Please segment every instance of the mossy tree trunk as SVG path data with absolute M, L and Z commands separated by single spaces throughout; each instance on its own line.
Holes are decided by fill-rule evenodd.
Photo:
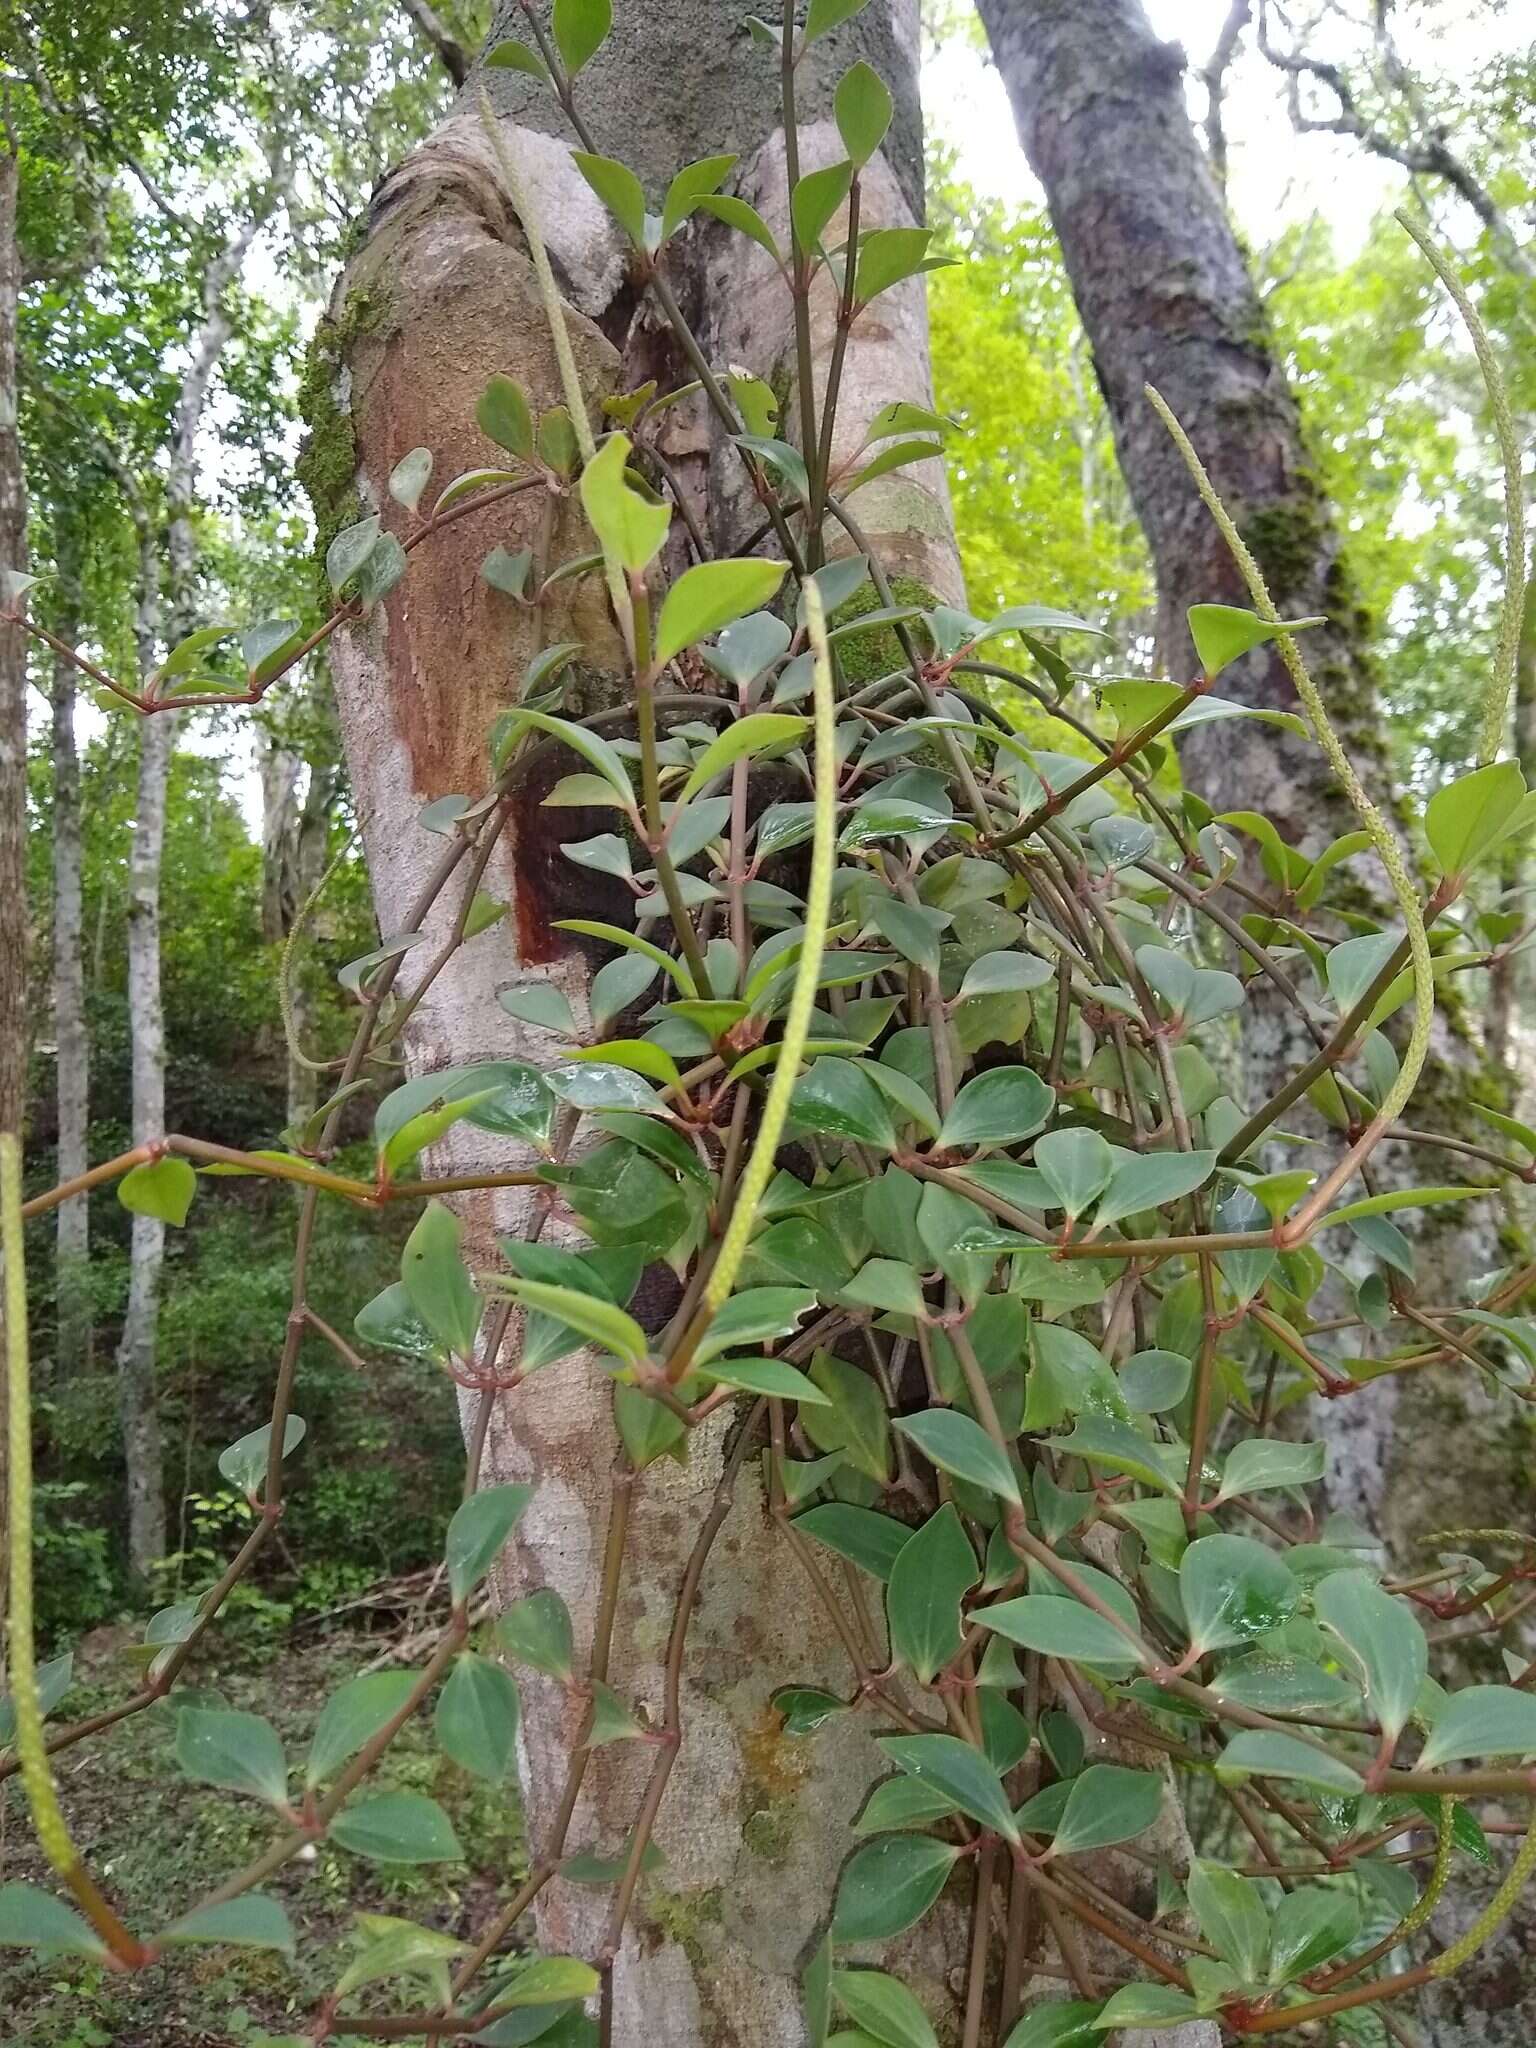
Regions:
M 1283 616 L 1327 615 L 1330 624 L 1307 634 L 1306 651 L 1348 748 L 1368 783 L 1386 787 L 1386 761 L 1365 621 L 1353 601 L 1336 525 L 1307 453 L 1297 406 L 1270 342 L 1265 313 L 1186 108 L 1184 52 L 1155 36 L 1140 0 L 980 0 L 980 8 L 1029 162 L 1043 185 L 1110 415 L 1119 460 L 1153 555 L 1158 585 L 1158 656 L 1169 674 L 1184 681 L 1198 672 L 1185 614 L 1193 602 L 1250 603 L 1246 589 L 1144 389 L 1154 384 L 1184 426 L 1264 571 Z M 1222 724 L 1180 747 L 1190 781 L 1217 809 L 1252 808 L 1270 815 L 1288 844 L 1313 852 L 1355 822 L 1316 748 L 1260 722 Z M 1295 711 L 1295 692 L 1278 654 L 1264 648 L 1223 674 L 1221 691 L 1248 703 Z
M 589 403 L 656 377 L 664 390 L 690 381 L 687 363 L 636 283 L 618 232 L 573 165 L 571 132 L 549 96 L 514 72 L 476 70 L 450 120 L 383 184 L 316 345 L 305 468 L 323 539 L 368 507 L 404 534 L 410 522 L 384 491 L 390 468 L 413 446 L 434 450 L 434 486 L 497 457 L 475 426 L 475 405 L 493 372 L 516 376 L 538 409 L 562 400 L 552 345 L 521 232 L 479 109 L 483 89 L 526 181 L 566 299 L 568 329 Z M 614 2041 L 700 2048 L 788 2048 L 804 2039 L 796 1978 L 828 1912 L 848 1827 L 879 1762 L 855 1716 L 804 1744 L 783 1737 L 769 1695 L 785 1681 L 846 1687 L 847 1661 L 785 1541 L 773 1527 L 753 1459 L 710 1556 L 686 1649 L 682 1745 L 655 1836 L 666 1861 L 643 1885 L 614 1975 Z M 489 726 L 518 695 L 536 623 L 477 573 L 489 548 L 533 546 L 558 563 L 591 546 L 570 502 L 545 534 L 527 496 L 469 516 L 413 556 L 408 576 L 367 622 L 337 637 L 337 694 L 381 930 L 425 932 L 409 962 L 432 958 L 462 906 L 457 878 L 419 922 L 416 905 L 445 844 L 415 822 L 426 800 L 487 788 Z M 687 0 L 625 0 L 609 42 L 579 79 L 579 103 L 597 148 L 631 164 L 655 206 L 679 166 L 720 150 L 740 154 L 732 185 L 782 222 L 786 187 L 775 62 L 753 46 L 735 14 Z M 504 919 L 454 955 L 411 1018 L 403 1050 L 412 1073 L 498 1056 L 547 1063 L 560 1041 L 508 1017 L 495 998 L 509 984 L 547 977 L 585 1023 L 591 963 L 554 924 L 561 915 L 592 915 L 601 879 L 562 860 L 558 842 L 600 827 L 513 789 L 480 887 L 510 907 Z M 608 1377 L 585 1352 L 551 1366 L 493 1406 L 484 1469 L 488 1481 L 532 1480 L 536 1492 L 500 1575 L 507 1597 L 549 1585 L 569 1603 L 583 1659 L 590 1653 L 619 1462 Z M 623 1698 L 657 1711 L 666 1635 L 691 1545 L 713 1501 L 731 1434 L 727 1423 L 695 1431 L 686 1469 L 663 1459 L 636 1482 L 609 1677 Z M 822 44 L 805 80 L 805 164 L 831 160 L 830 89 L 856 56 L 870 60 L 894 92 L 897 113 L 886 155 L 865 173 L 865 226 L 910 223 L 922 206 L 917 0 L 881 0 Z M 695 222 L 667 260 L 672 287 L 714 365 L 743 364 L 786 395 L 781 418 L 793 433 L 791 328 L 754 250 L 713 223 Z M 929 591 L 956 599 L 960 586 L 941 468 L 928 464 L 860 495 L 861 523 L 886 560 Z M 891 397 L 929 401 L 924 298 L 918 281 L 890 295 L 891 314 L 850 347 L 843 400 L 852 435 Z M 673 411 L 663 451 L 701 526 L 722 549 L 740 544 L 761 513 L 733 491 L 734 454 L 701 402 Z M 581 1715 L 563 1689 L 535 1678 L 524 1683 L 524 1770 L 532 1854 L 546 1852 Z M 538 623 L 544 642 L 581 641 L 576 710 L 623 706 L 628 693 L 599 578 L 559 584 Z M 565 1846 L 614 1854 L 633 1826 L 652 1751 L 622 1743 L 595 1750 Z M 612 1893 L 553 1882 L 538 1902 L 544 1946 L 598 1956 Z M 517 1192 L 465 1202 L 468 1247 L 489 1263 L 495 1232 L 527 1234 L 537 1211 Z M 455 1131 L 431 1155 L 439 1173 L 488 1165 L 491 1140 Z M 940 2005 L 949 1961 L 935 1940 L 913 1970 Z M 657 1326 L 670 1308 L 664 1272 L 643 1280 L 637 1310 Z M 490 39 L 524 30 L 520 9 L 505 5 Z

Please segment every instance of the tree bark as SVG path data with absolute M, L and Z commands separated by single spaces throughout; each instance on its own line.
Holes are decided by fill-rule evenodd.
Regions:
M 25 872 L 26 776 L 26 638 L 19 627 L 0 624 L 0 1129 L 20 1134 L 24 1113 L 27 1035 L 25 1026 L 28 942 Z M 0 570 L 25 571 L 27 559 L 27 490 L 18 425 L 17 318 L 21 276 L 16 227 L 18 158 L 9 147 L 0 147 Z
M 1282 616 L 1326 615 L 1330 623 L 1305 635 L 1305 652 L 1346 747 L 1368 785 L 1385 792 L 1388 778 L 1370 656 L 1334 521 L 1306 451 L 1298 410 L 1270 344 L 1266 317 L 1185 106 L 1183 51 L 1156 39 L 1140 0 L 979 0 L 1028 160 L 1043 185 L 1111 418 L 1119 459 L 1153 555 L 1159 596 L 1158 648 L 1166 672 L 1183 681 L 1198 673 L 1185 613 L 1196 602 L 1251 603 L 1241 578 L 1143 387 L 1157 387 L 1187 431 L 1265 574 Z M 1180 742 L 1188 780 L 1219 810 L 1250 807 L 1270 816 L 1286 843 L 1312 853 L 1356 822 L 1317 748 L 1263 723 L 1234 720 Z M 1221 694 L 1273 708 L 1300 708 L 1280 657 L 1269 647 L 1248 655 L 1220 678 Z
M 75 727 L 76 669 L 61 655 L 54 662 L 52 689 L 53 787 L 52 800 L 53 870 L 53 928 L 52 971 L 56 1070 L 57 1178 L 64 1182 L 85 1172 L 88 1162 L 90 1048 L 85 1007 L 80 776 Z M 90 1367 L 93 1338 L 93 1319 L 89 1267 L 89 1196 L 82 1193 L 59 1204 L 55 1238 L 56 1371 L 72 1375 Z M 69 618 L 59 623 L 59 636 L 73 647 L 78 636 L 78 599 Z
M 801 1747 L 780 1734 L 768 1695 L 791 1674 L 811 1685 L 846 1682 L 843 1654 L 768 1512 L 755 1458 L 745 1468 L 706 1570 L 683 1673 L 683 1744 L 656 1833 L 666 1865 L 644 1884 L 616 1967 L 613 2040 L 693 2048 L 785 2048 L 804 2039 L 796 1978 L 828 1906 L 851 1819 L 878 1761 L 854 1716 Z M 459 111 L 376 194 L 367 243 L 346 272 L 317 345 L 325 376 L 305 464 L 323 537 L 367 506 L 409 530 L 383 489 L 390 467 L 413 445 L 432 447 L 441 480 L 495 458 L 474 427 L 475 404 L 493 371 L 515 374 L 538 407 L 561 402 L 551 343 L 520 233 L 478 113 L 479 74 Z M 485 735 L 533 652 L 528 617 L 476 576 L 488 547 L 535 545 L 535 518 L 526 497 L 467 518 L 415 556 L 406 580 L 364 624 L 337 635 L 334 674 L 381 931 L 400 932 L 443 843 L 413 823 L 424 800 L 486 786 Z M 782 215 L 785 181 L 773 62 L 687 0 L 632 0 L 579 83 L 598 146 L 629 161 L 655 201 L 678 166 L 723 148 L 741 152 L 734 187 Z M 536 1489 L 500 1578 L 504 1595 L 556 1587 L 589 1647 L 618 1470 L 609 1381 L 588 1353 L 541 1370 L 535 1386 L 494 1403 L 484 1468 L 487 1481 L 532 1480 Z M 590 899 L 591 877 L 569 882 L 539 797 L 515 795 L 480 886 L 511 905 L 511 915 L 456 954 L 412 1017 L 404 1050 L 412 1073 L 491 1056 L 548 1063 L 549 1036 L 510 1020 L 495 998 L 509 983 L 549 978 L 585 1022 L 589 965 L 552 926 L 560 887 Z M 636 304 L 617 231 L 575 170 L 561 116 L 511 71 L 483 74 L 529 186 L 568 302 L 567 325 L 590 402 L 659 374 L 665 388 L 689 378 L 646 303 Z M 722 1473 L 730 1424 L 697 1430 L 686 1470 L 665 1460 L 638 1479 L 609 1679 L 624 1697 L 658 1709 L 664 1638 L 690 1547 Z M 922 203 L 916 0 L 882 0 L 820 48 L 808 84 L 806 164 L 829 159 L 829 91 L 853 56 L 868 56 L 897 96 L 890 152 L 866 177 L 866 226 L 910 221 Z M 672 270 L 674 288 L 718 367 L 736 361 L 786 390 L 790 329 L 758 266 L 712 227 L 693 227 Z M 875 544 L 937 594 L 959 596 L 959 577 L 938 464 L 858 501 Z M 925 303 L 918 282 L 892 295 L 891 316 L 849 350 L 847 431 L 857 435 L 879 402 L 927 398 Z M 544 1853 L 580 1719 L 562 1689 L 535 1679 L 522 1689 L 527 1822 L 535 1854 Z M 545 641 L 584 641 L 581 711 L 624 700 L 615 635 L 593 580 L 558 585 L 543 620 Z M 650 1760 L 638 1744 L 596 1749 L 567 1846 L 616 1851 L 632 1825 Z M 667 453 L 719 539 L 740 543 L 749 514 L 736 493 L 710 484 L 727 469 L 719 431 L 698 405 L 679 410 Z M 539 1902 L 545 1946 L 597 1954 L 610 1897 L 555 1881 Z M 463 1205 L 474 1250 L 489 1263 L 495 1230 L 525 1235 L 537 1211 L 516 1192 Z M 453 1132 L 432 1154 L 434 1173 L 487 1164 L 490 1141 Z M 432 957 L 460 908 L 457 882 L 429 912 L 417 960 Z M 566 560 L 591 544 L 568 507 L 556 523 L 551 560 Z M 932 1945 L 912 1981 L 942 2003 L 947 1960 Z M 526 25 L 505 7 L 489 42 Z M 677 52 L 688 51 L 689 89 L 678 91 Z
M 135 821 L 127 887 L 128 995 L 131 1022 L 132 1137 L 136 1144 L 157 1138 L 165 1131 L 165 1040 L 160 975 L 160 877 L 169 771 L 174 745 L 174 717 L 154 715 L 141 721 Z M 158 1218 L 135 1212 L 131 1226 L 129 1292 L 117 1356 L 118 1388 L 124 1447 L 130 1569 L 143 1578 L 167 1552 L 161 1433 L 156 1382 L 157 1328 L 165 1227 Z

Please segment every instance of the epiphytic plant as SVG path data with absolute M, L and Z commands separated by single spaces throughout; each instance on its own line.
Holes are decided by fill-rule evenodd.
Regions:
M 342 972 L 362 1017 L 329 1103 L 273 1154 L 167 1135 L 21 1207 L 14 1140 L 2 1141 L 9 1358 L 13 1695 L 0 1731 L 70 1905 L 24 1884 L 0 1888 L 0 1940 L 141 1968 L 181 1944 L 293 1942 L 262 1880 L 321 1838 L 384 1862 L 452 1861 L 459 1845 L 433 1800 L 367 1786 L 400 1727 L 432 1701 L 442 1751 L 492 1781 L 514 1770 L 520 1666 L 560 1683 L 582 1708 L 559 1825 L 513 1898 L 472 1941 L 374 1916 L 309 2035 L 580 2043 L 611 2038 L 611 1972 L 678 1754 L 690 1615 L 738 1473 L 763 1459 L 775 1529 L 834 1618 L 850 1664 L 843 1692 L 798 1684 L 790 1645 L 777 1711 L 805 1743 L 836 1716 L 868 1716 L 891 1771 L 862 1810 L 804 1989 L 807 2038 L 923 2048 L 938 2037 L 912 1991 L 862 1958 L 958 1899 L 973 1929 L 953 2038 L 1048 2048 L 1207 2014 L 1253 2036 L 1393 1999 L 1475 1955 L 1536 1867 L 1536 1829 L 1478 1814 L 1536 1799 L 1536 1669 L 1507 1637 L 1508 1684 L 1439 1685 L 1422 1621 L 1459 1616 L 1497 1642 L 1531 1603 L 1536 1534 L 1502 1529 L 1445 1531 L 1426 1570 L 1318 1534 L 1307 1501 L 1326 1453 L 1291 1427 L 1307 1396 L 1369 1401 L 1379 1379 L 1439 1367 L 1533 1399 L 1532 1264 L 1475 1276 L 1464 1300 L 1423 1299 L 1397 1210 L 1498 1201 L 1505 1182 L 1536 1180 L 1536 1130 L 1487 1110 L 1487 1143 L 1403 1125 L 1429 1045 L 1437 983 L 1492 959 L 1465 888 L 1536 809 L 1515 764 L 1499 760 L 1514 638 L 1489 685 L 1482 761 L 1427 804 L 1424 878 L 1342 754 L 1301 651 L 1175 421 L 1159 407 L 1250 586 L 1252 610 L 1201 605 L 1190 618 L 1202 672 L 1184 682 L 1077 678 L 1055 643 L 1092 625 L 1033 602 L 988 619 L 898 601 L 849 504 L 868 480 L 940 452 L 951 423 L 896 393 L 850 461 L 832 457 L 843 344 L 870 302 L 933 262 L 923 230 L 858 230 L 859 176 L 890 115 L 881 80 L 857 65 L 836 96 L 847 159 L 793 183 L 787 243 L 726 184 L 729 157 L 682 169 L 655 216 L 631 171 L 589 148 L 578 158 L 738 450 L 778 556 L 698 557 L 661 587 L 675 507 L 652 430 L 677 392 L 616 394 L 590 423 L 533 214 L 506 159 L 567 379 L 567 404 L 536 417 L 515 381 L 495 378 L 478 414 L 507 465 L 454 478 L 422 515 L 433 452 L 404 453 L 389 486 L 411 523 L 402 541 L 373 513 L 330 543 L 334 611 L 308 638 L 269 624 L 245 634 L 243 682 L 209 668 L 221 634 L 194 634 L 141 690 L 86 670 L 140 713 L 260 699 L 309 649 L 380 601 L 447 525 L 512 494 L 579 495 L 596 547 L 574 563 L 495 550 L 485 577 L 532 608 L 558 578 L 602 577 L 633 682 L 622 712 L 568 716 L 569 644 L 541 651 L 490 739 L 484 795 L 439 799 L 419 821 L 445 841 L 430 899 L 461 888 L 455 947 L 500 913 L 478 886 L 529 762 L 558 749 L 570 768 L 546 801 L 608 809 L 613 828 L 563 849 L 633 894 L 634 926 L 576 921 L 611 952 L 592 985 L 588 1039 L 549 982 L 507 989 L 506 1010 L 548 1033 L 548 1064 L 494 1060 L 417 1075 L 381 1100 L 371 1183 L 331 1170 L 339 1114 L 446 964 L 409 974 L 415 926 Z M 298 1787 L 274 1730 L 259 1717 L 189 1704 L 178 1721 L 181 1769 L 272 1809 L 271 1846 L 167 1927 L 129 1930 L 71 1843 L 48 1757 L 168 1697 L 279 1518 L 304 1332 L 350 1347 L 306 1305 L 310 1235 L 319 1200 L 423 1204 L 394 1287 L 358 1309 L 358 1340 L 434 1361 L 472 1400 L 464 1499 L 446 1534 L 452 1617 L 419 1670 L 357 1677 L 323 1705 Z M 301 1187 L 293 1303 L 268 1425 L 224 1454 L 256 1521 L 216 1586 L 149 1622 L 140 1688 L 112 1711 L 46 1732 L 69 1672 L 32 1659 L 28 1398 L 20 1221 L 91 1183 L 181 1225 L 203 1174 L 265 1173 Z M 578 1351 L 610 1377 L 625 1456 L 593 1641 L 548 1590 L 508 1607 L 489 1647 L 469 1648 L 470 1603 L 539 1484 L 481 1487 L 480 1461 L 495 1404 L 538 1403 L 541 1369 Z M 778 437 L 766 387 L 709 365 L 666 284 L 665 247 L 700 208 L 769 253 L 793 299 L 805 372 L 813 291 L 835 297 L 836 340 L 823 390 L 801 376 L 796 445 Z M 643 1724 L 609 1655 L 629 1496 L 721 1408 L 737 1417 L 715 1507 L 692 1537 L 668 1639 L 663 1718 Z M 1273 718 L 1321 744 L 1358 812 L 1359 829 L 1308 857 L 1251 811 L 1216 817 L 1170 770 L 1192 725 L 1241 715 Z M 639 1738 L 655 1746 L 643 1797 L 607 1861 L 566 1837 L 592 1748 Z M 607 1886 L 613 1902 L 600 1954 L 506 1958 L 502 1945 L 555 1874 Z M 608 30 L 607 0 L 566 0 L 553 31 L 491 55 L 547 82 L 584 138 L 575 79 Z M 451 1196 L 511 1184 L 544 1191 L 570 1227 L 503 1241 L 492 1270 L 467 1260 Z M 1288 1012 L 1313 1052 L 1262 1102 L 1226 1078 L 1248 1003 Z M 1521 1839 L 1488 1910 L 1448 1949 L 1424 1931 L 1461 1858 L 1487 1859 L 1493 1828 Z M 519 1170 L 414 1179 L 418 1158 L 459 1123 L 526 1145 Z M 1282 650 L 1301 711 L 1253 711 L 1216 693 L 1227 665 L 1266 642 Z M 796 67 L 858 0 L 818 0 L 781 34 L 788 123 Z M 659 1333 L 629 1311 L 644 1268 L 666 1261 L 682 1297 Z M 1105 1851 L 1157 1868 L 1155 1911 L 1127 1906 Z M 1509 616 L 1519 618 L 1524 537 L 1512 462 Z M 1403 1166 L 1440 1153 L 1478 1178 L 1417 1186 Z M 850 688 L 848 647 L 893 649 L 890 671 Z M 1020 736 L 1021 703 L 1062 729 L 1060 752 Z M 694 649 L 716 682 L 685 692 L 673 671 Z M 1065 1993 L 1021 2011 L 1022 1987 L 1054 1975 Z M 770 756 L 783 796 L 756 803 L 754 777 Z M 1310 1103 L 1322 1138 L 1280 1127 Z M 391 1985 L 400 2010 L 356 2009 Z

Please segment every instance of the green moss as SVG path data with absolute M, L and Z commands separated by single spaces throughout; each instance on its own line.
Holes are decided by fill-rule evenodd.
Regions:
M 905 667 L 905 658 L 893 627 L 886 626 L 846 635 L 836 643 L 844 690 L 851 692 Z M 883 607 L 883 601 L 872 582 L 867 581 L 832 614 L 831 625 L 841 626 Z M 929 609 L 937 602 L 935 594 L 915 578 L 898 576 L 889 580 L 892 598 L 898 605 Z
M 683 1949 L 696 1973 L 706 1972 L 709 1966 L 709 1952 L 704 1932 L 719 1925 L 723 1918 L 722 1893 L 718 1887 L 699 1887 L 684 1891 L 670 1891 L 660 1887 L 649 1887 L 644 1895 L 647 1915 L 665 1935 Z
M 743 1843 L 755 1857 L 771 1864 L 779 1864 L 786 1860 L 793 1842 L 794 1832 L 789 1812 L 781 1806 L 765 1808 L 753 1813 L 745 1822 L 742 1832 Z
M 1283 604 L 1289 593 L 1306 587 L 1315 572 L 1325 532 L 1316 489 L 1305 480 L 1294 493 L 1253 509 L 1242 522 L 1242 536 L 1259 564 L 1273 596 Z
M 348 292 L 338 317 L 322 317 L 306 356 L 299 396 L 299 411 L 308 429 L 297 464 L 297 473 L 310 499 L 316 523 L 315 552 L 318 605 L 328 610 L 330 594 L 324 571 L 325 554 L 337 532 L 363 516 L 364 508 L 357 491 L 358 449 L 350 410 L 338 394 L 354 341 L 380 328 L 388 313 L 388 300 L 369 286 L 358 286 Z

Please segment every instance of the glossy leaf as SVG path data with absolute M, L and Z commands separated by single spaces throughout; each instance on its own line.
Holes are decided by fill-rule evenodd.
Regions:
M 1407 1605 L 1387 1594 L 1366 1571 L 1352 1570 L 1326 1576 L 1314 1590 L 1313 1603 L 1318 1619 L 1336 1636 L 1347 1661 L 1363 1674 L 1367 1702 L 1385 1734 L 1397 1735 L 1413 1713 L 1429 1667 L 1425 1634 Z
M 958 1856 L 956 1847 L 923 1834 L 889 1834 L 864 1845 L 846 1862 L 839 1881 L 831 1930 L 835 1942 L 856 1942 L 888 1939 L 916 1923 L 938 1899 Z
M 522 1484 L 504 1484 L 482 1489 L 457 1508 L 448 1527 L 445 1549 L 451 1595 L 456 1604 L 465 1600 L 495 1563 L 533 1494 L 533 1486 Z
M 944 1797 L 983 1826 L 1015 1843 L 1019 1834 L 1000 1777 L 979 1751 L 957 1737 L 939 1734 L 879 1738 L 878 1746 L 899 1767 Z
M 1006 1456 L 975 1421 L 957 1410 L 940 1408 L 898 1419 L 894 1426 L 934 1464 L 1017 1505 L 1020 1499 L 1016 1477 Z
M 958 1654 L 962 1646 L 961 1601 L 980 1575 L 977 1559 L 953 1503 L 945 1503 L 907 1542 L 894 1561 L 888 1584 L 886 1603 L 892 1661 L 904 1663 L 925 1687 Z
M 471 1774 L 494 1783 L 506 1781 L 515 1771 L 520 1708 L 516 1687 L 510 1675 L 495 1662 L 467 1652 L 457 1659 L 437 1701 L 434 1724 L 437 1741 L 444 1754 Z

